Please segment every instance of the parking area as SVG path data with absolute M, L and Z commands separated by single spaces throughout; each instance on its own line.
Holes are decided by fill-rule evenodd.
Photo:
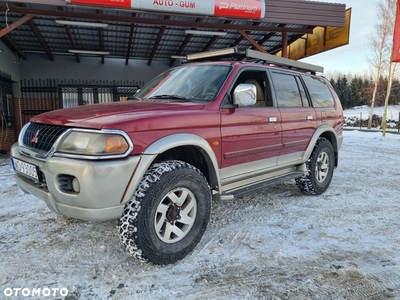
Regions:
M 79 221 L 54 214 L 39 200 L 18 190 L 13 180 L 12 170 L 7 157 L 0 157 L 0 249 L 1 257 L 0 280 L 0 298 L 4 298 L 5 292 L 15 288 L 68 289 L 68 296 L 57 295 L 59 299 L 298 299 L 400 299 L 400 253 L 399 220 L 400 204 L 399 193 L 400 135 L 389 135 L 383 139 L 380 133 L 346 131 L 338 168 L 327 192 L 320 196 L 313 197 L 301 195 L 293 181 L 232 201 L 213 203 L 211 222 L 202 240 L 193 253 L 177 264 L 161 267 L 142 263 L 128 255 L 120 242 L 115 221 L 96 223 Z M 8 299 L 19 299 L 13 296 Z

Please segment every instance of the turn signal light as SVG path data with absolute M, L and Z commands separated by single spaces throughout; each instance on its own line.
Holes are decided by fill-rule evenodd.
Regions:
M 105 144 L 104 149 L 106 153 L 123 153 L 128 150 L 128 145 L 124 138 L 121 136 L 115 135 L 111 135 L 113 136 L 108 136 L 105 141 Z

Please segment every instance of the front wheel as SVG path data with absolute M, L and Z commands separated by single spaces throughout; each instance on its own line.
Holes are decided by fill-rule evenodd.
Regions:
M 325 138 L 319 138 L 309 159 L 306 164 L 307 168 L 307 173 L 301 177 L 296 179 L 296 183 L 300 190 L 302 192 L 306 194 L 317 195 L 324 193 L 329 186 L 333 175 L 334 165 L 334 152 L 332 144 Z
M 124 212 L 119 221 L 120 233 L 121 238 L 127 250 L 138 258 L 155 264 L 164 265 L 173 263 L 183 258 L 192 251 L 200 240 L 207 226 L 210 217 L 211 203 L 211 192 L 208 184 L 202 173 L 196 167 L 181 161 L 174 160 L 155 164 L 146 172 L 131 201 L 126 204 Z

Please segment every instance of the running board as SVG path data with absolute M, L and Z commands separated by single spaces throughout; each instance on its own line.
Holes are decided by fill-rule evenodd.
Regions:
M 273 186 L 297 178 L 301 177 L 305 172 L 294 172 L 289 174 L 279 177 L 271 179 L 258 183 L 250 185 L 237 189 L 226 192 L 222 194 L 215 194 L 213 198 L 220 200 L 232 200 L 257 191 L 262 190 L 268 187 Z

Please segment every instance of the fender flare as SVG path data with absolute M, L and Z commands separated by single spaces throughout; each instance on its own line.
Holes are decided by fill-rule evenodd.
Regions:
M 159 154 L 174 148 L 184 146 L 192 146 L 196 147 L 201 151 L 206 162 L 209 173 L 209 183 L 212 189 L 216 188 L 220 191 L 221 186 L 218 163 L 216 156 L 209 143 L 203 138 L 194 134 L 180 133 L 167 136 L 160 139 L 151 144 L 141 155 L 141 159 L 140 162 L 135 170 L 123 197 L 120 203 L 126 203 L 131 199 L 144 174 Z
M 335 159 L 335 166 L 337 166 L 338 157 L 338 151 L 340 147 L 340 143 L 339 138 L 337 134 L 332 127 L 331 127 L 327 125 L 323 125 L 319 127 L 318 127 L 316 131 L 314 133 L 305 152 L 304 151 L 303 158 L 302 157 L 303 162 L 307 162 L 307 161 L 311 155 L 315 145 L 318 139 L 322 136 L 328 134 L 330 137 L 330 141 L 332 144 L 336 158 Z

